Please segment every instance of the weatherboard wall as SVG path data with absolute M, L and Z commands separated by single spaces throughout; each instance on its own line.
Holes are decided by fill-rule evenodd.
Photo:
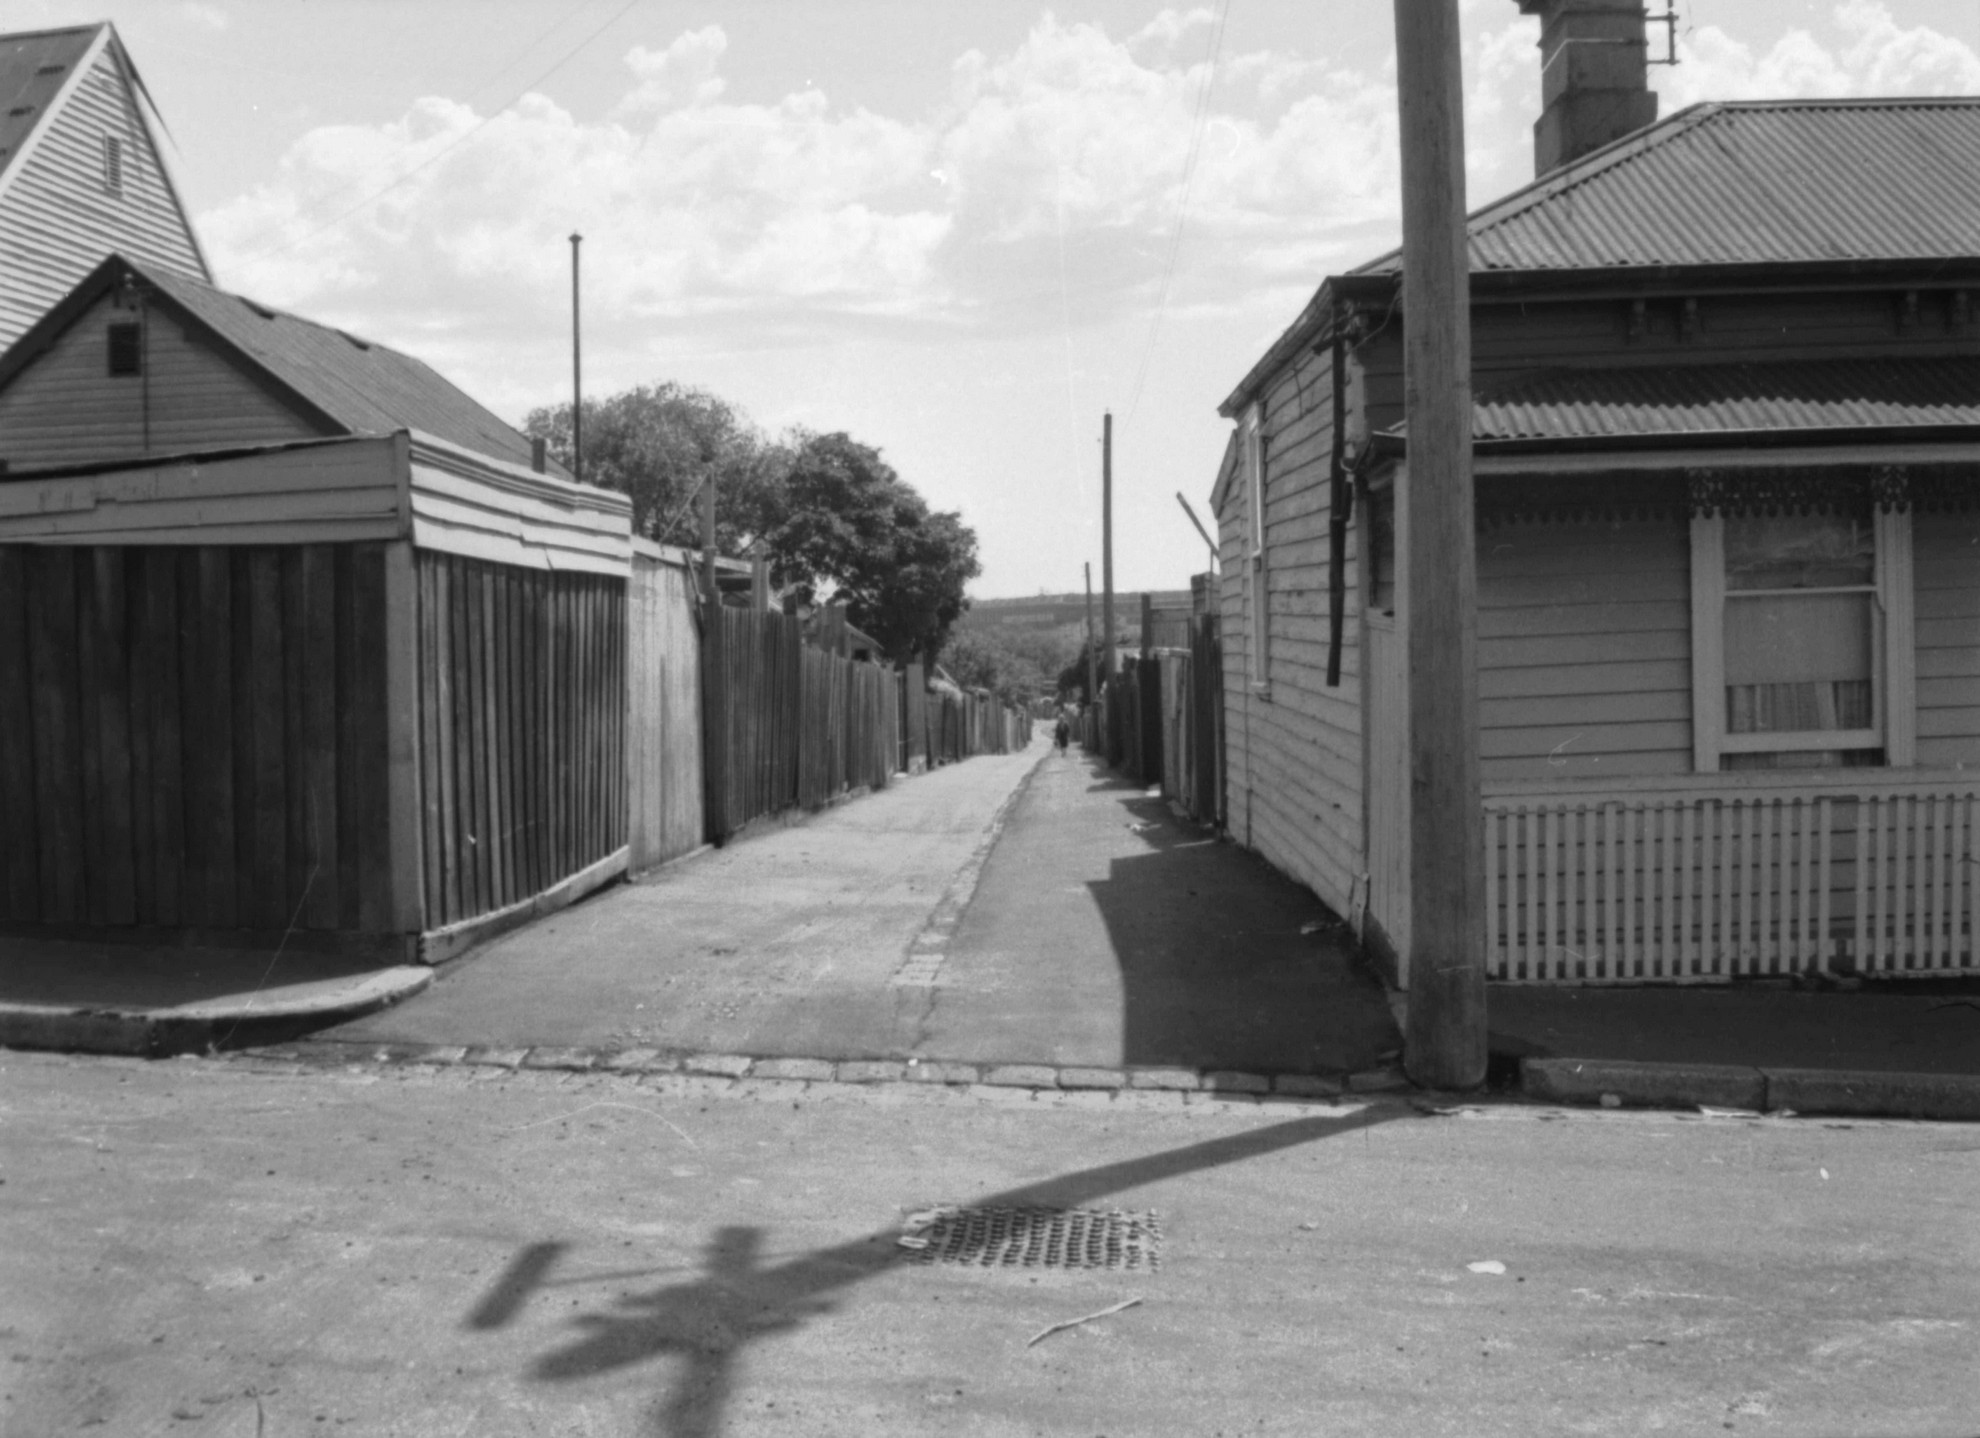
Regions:
M 0 458 L 13 470 L 276 443 L 324 435 L 325 429 L 172 317 L 106 293 L 0 389 Z M 109 372 L 109 330 L 114 324 L 140 325 L 141 373 L 114 375 Z
M 1363 865 L 1360 661 L 1355 539 L 1350 534 L 1340 684 L 1327 685 L 1329 638 L 1329 545 L 1332 408 L 1331 355 L 1308 353 L 1279 373 L 1263 392 L 1265 584 L 1263 673 L 1255 672 L 1253 654 L 1260 631 L 1249 578 L 1250 495 L 1241 464 L 1223 488 L 1218 518 L 1220 532 L 1228 824 L 1237 838 L 1344 913 Z
M 0 181 L 0 319 L 0 352 L 13 342 L 112 252 L 204 279 L 207 271 L 144 123 L 107 44 L 97 42 L 75 80 L 54 102 L 51 119 L 35 132 L 28 151 Z M 121 193 L 112 193 L 104 181 L 104 136 L 115 136 L 121 143 Z

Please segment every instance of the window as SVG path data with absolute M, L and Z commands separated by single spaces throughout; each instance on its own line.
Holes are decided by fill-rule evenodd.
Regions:
M 1913 748 L 1910 515 L 1866 508 L 1854 513 L 1716 515 L 1692 519 L 1694 766 L 1700 770 L 1909 765 Z
M 1367 606 L 1374 613 L 1393 616 L 1396 607 L 1395 586 L 1396 555 L 1395 496 L 1393 486 L 1368 494 L 1362 507 L 1365 518 L 1365 538 L 1368 591 Z
M 1256 404 L 1247 411 L 1242 424 L 1242 458 L 1246 483 L 1248 526 L 1246 565 L 1249 604 L 1248 644 L 1251 684 L 1255 690 L 1264 691 L 1269 683 L 1269 613 L 1267 579 L 1265 507 L 1265 479 L 1266 443 L 1262 428 L 1262 411 Z
M 110 376 L 133 376 L 142 372 L 141 325 L 136 322 L 117 322 L 107 326 L 108 372 Z
M 122 157 L 122 143 L 119 137 L 107 134 L 102 137 L 103 185 L 106 193 L 120 197 L 123 192 Z

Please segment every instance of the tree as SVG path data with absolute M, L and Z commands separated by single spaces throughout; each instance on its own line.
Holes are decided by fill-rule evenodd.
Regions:
M 766 536 L 774 583 L 793 587 L 805 602 L 844 602 L 850 621 L 877 639 L 890 659 L 901 662 L 919 658 L 932 662 L 968 605 L 964 586 L 980 572 L 975 535 L 955 512 L 936 512 L 871 448 L 842 433 L 800 436 L 783 486 L 780 521 Z
M 1010 642 L 1010 638 L 997 627 L 961 628 L 951 635 L 941 654 L 940 664 L 965 688 L 989 690 L 1007 704 L 1025 706 L 1052 689 L 1052 673 Z
M 649 539 L 698 547 L 701 535 L 695 501 L 703 484 L 712 477 L 718 486 L 717 549 L 741 554 L 778 522 L 783 474 L 791 462 L 788 443 L 766 438 L 741 412 L 713 394 L 669 381 L 655 386 L 642 386 L 584 404 L 584 474 L 586 482 L 628 494 L 633 503 L 633 531 Z M 568 466 L 572 461 L 570 405 L 532 410 L 524 424 L 525 433 L 545 439 L 551 451 Z

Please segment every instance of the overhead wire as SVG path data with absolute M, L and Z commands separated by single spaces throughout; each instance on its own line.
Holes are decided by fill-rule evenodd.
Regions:
M 1188 212 L 1189 198 L 1206 128 L 1207 116 L 1230 7 L 1231 0 L 1221 0 L 1212 37 L 1203 87 L 1198 97 L 1185 159 L 1175 221 L 1156 308 L 1124 417 L 1131 417 L 1137 408 L 1168 304 Z
M 264 259 L 286 252 L 335 227 L 421 173 L 477 136 L 521 99 L 554 74 L 644 0 L 626 0 L 611 15 L 550 65 L 535 75 L 474 126 L 413 167 L 325 222 L 285 242 L 248 257 L 250 261 Z M 565 21 L 561 19 L 544 34 L 560 28 Z M 514 67 L 511 61 L 498 75 Z

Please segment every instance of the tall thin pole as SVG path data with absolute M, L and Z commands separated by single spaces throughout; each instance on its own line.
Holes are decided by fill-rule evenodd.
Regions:
M 1471 369 L 1459 0 L 1394 0 L 1402 173 L 1406 455 L 1398 504 L 1403 528 L 1400 596 L 1408 659 L 1410 917 L 1404 1062 L 1411 1078 L 1428 1087 L 1463 1089 L 1483 1082 L 1487 1060 L 1484 955 L 1482 820 L 1478 758 L 1476 650 L 1476 561 L 1471 452 Z
M 1116 633 L 1114 607 L 1111 438 L 1112 434 L 1111 412 L 1105 412 L 1103 419 L 1103 628 L 1104 642 L 1102 667 L 1105 677 L 1110 680 L 1114 677 Z
M 1098 695 L 1097 669 L 1098 661 L 1094 640 L 1093 592 L 1090 561 L 1084 564 L 1085 582 L 1085 612 L 1087 679 L 1087 698 L 1091 703 Z
M 582 445 L 581 321 L 580 306 L 580 258 L 581 234 L 575 232 L 569 237 L 571 246 L 573 401 L 572 412 L 573 475 L 580 483 L 583 478 Z

